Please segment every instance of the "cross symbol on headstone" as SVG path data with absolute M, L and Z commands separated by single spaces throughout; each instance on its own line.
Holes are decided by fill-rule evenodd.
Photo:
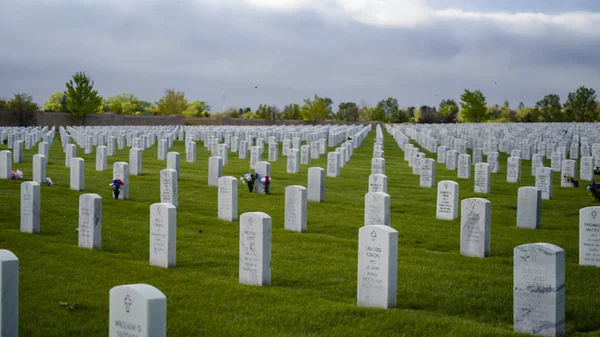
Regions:
M 448 183 L 445 183 L 444 186 L 446 190 L 448 187 Z
M 597 215 L 597 213 L 595 210 L 591 212 L 592 218 L 595 219 Z
M 376 232 L 374 230 L 371 232 L 372 240 L 372 241 L 376 241 L 375 240 L 377 236 Z
M 131 312 L 130 311 L 130 306 L 132 305 L 132 301 L 129 294 L 127 294 L 124 300 L 125 308 L 127 313 Z

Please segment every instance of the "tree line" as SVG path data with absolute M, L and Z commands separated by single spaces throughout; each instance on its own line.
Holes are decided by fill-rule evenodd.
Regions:
M 8 100 L 0 100 L 0 111 L 8 111 L 14 114 L 20 125 L 30 124 L 35 118 L 35 111 L 68 112 L 77 120 L 83 120 L 89 114 L 108 113 L 136 115 L 184 115 L 190 117 L 228 116 L 234 118 L 282 119 L 315 121 L 335 120 L 353 122 L 376 121 L 388 123 L 414 122 L 419 123 L 448 123 L 467 122 L 471 123 L 492 122 L 587 122 L 598 121 L 600 117 L 600 106 L 594 89 L 581 86 L 574 92 L 570 92 L 563 104 L 557 94 L 548 94 L 533 106 L 527 107 L 521 102 L 516 109 L 511 108 L 508 100 L 501 106 L 497 105 L 489 106 L 481 90 L 465 90 L 458 103 L 452 99 L 444 99 L 436 106 L 409 107 L 401 110 L 397 99 L 390 97 L 380 101 L 374 106 L 369 106 L 365 103 L 347 102 L 340 103 L 335 112 L 332 99 L 315 95 L 304 100 L 302 105 L 294 103 L 286 105 L 281 109 L 275 105 L 260 104 L 255 111 L 249 107 L 241 108 L 231 108 L 219 113 L 211 113 L 211 108 L 207 102 L 198 100 L 190 101 L 185 97 L 185 93 L 171 89 L 165 90 L 164 96 L 154 103 L 142 100 L 131 94 L 125 93 L 112 97 L 102 98 L 95 89 L 93 80 L 84 72 L 77 72 L 66 84 L 65 91 L 53 93 L 41 108 L 34 102 L 32 95 L 21 93 Z

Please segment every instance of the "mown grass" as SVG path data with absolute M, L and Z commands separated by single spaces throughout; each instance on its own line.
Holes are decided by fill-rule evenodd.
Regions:
M 55 183 L 54 187 L 42 186 L 41 235 L 30 235 L 19 232 L 20 181 L 0 181 L 0 247 L 14 252 L 20 259 L 20 336 L 106 336 L 108 328 L 108 297 L 110 288 L 121 284 L 148 283 L 163 291 L 168 299 L 168 336 L 517 336 L 512 331 L 512 264 L 513 248 L 523 243 L 548 242 L 566 249 L 566 328 L 569 336 L 600 336 L 600 289 L 595 283 L 600 277 L 600 268 L 578 266 L 578 210 L 594 204 L 582 186 L 578 189 L 561 189 L 555 174 L 554 200 L 543 201 L 541 230 L 516 229 L 517 187 L 534 185 L 528 160 L 523 163 L 522 184 L 506 184 L 506 156 L 501 156 L 500 173 L 492 175 L 492 195 L 473 194 L 473 180 L 460 180 L 460 198 L 479 196 L 492 201 L 491 258 L 481 259 L 461 256 L 459 252 L 460 222 L 435 220 L 436 189 L 422 189 L 390 135 L 384 132 L 389 194 L 391 198 L 392 226 L 399 231 L 398 308 L 389 310 L 356 307 L 357 233 L 363 222 L 364 195 L 367 191 L 374 129 L 337 178 L 326 178 L 325 204 L 308 204 L 308 232 L 302 234 L 283 231 L 284 187 L 293 184 L 306 185 L 308 165 L 301 165 L 301 174 L 287 174 L 285 156 L 272 164 L 272 195 L 249 194 L 239 185 L 239 213 L 262 210 L 273 218 L 272 249 L 272 285 L 263 288 L 238 284 L 238 224 L 217 220 L 217 188 L 207 186 L 207 166 L 209 154 L 198 142 L 198 162 L 185 163 L 184 142 L 175 142 L 172 150 L 182 154 L 177 221 L 177 268 L 167 270 L 149 266 L 149 205 L 159 201 L 159 171 L 166 167 L 166 161 L 157 160 L 156 145 L 143 153 L 143 176 L 130 176 L 130 201 L 117 201 L 111 198 L 112 162 L 128 160 L 128 150 L 119 150 L 116 157 L 109 157 L 108 172 L 95 172 L 95 155 L 83 155 L 83 148 L 76 154 L 85 159 L 85 193 L 99 193 L 103 199 L 102 250 L 90 251 L 77 248 L 78 199 L 81 192 L 69 190 L 69 169 L 64 167 L 64 156 L 57 136 L 50 152 L 47 173 Z M 247 170 L 249 162 L 231 153 L 223 174 L 239 177 Z M 12 165 L 24 172 L 25 180 L 31 179 L 33 150 L 24 151 L 25 163 Z M 437 165 L 436 180 L 456 179 L 456 172 Z M 326 168 L 326 155 L 310 164 Z M 73 311 L 59 303 L 75 304 Z

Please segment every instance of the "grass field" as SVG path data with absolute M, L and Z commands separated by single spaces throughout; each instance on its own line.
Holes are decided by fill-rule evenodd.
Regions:
M 184 142 L 175 142 L 172 151 L 181 152 L 181 175 L 177 216 L 177 268 L 167 270 L 149 266 L 149 206 L 159 201 L 159 171 L 166 167 L 166 161 L 157 161 L 157 145 L 143 152 L 143 176 L 130 176 L 130 201 L 117 201 L 111 198 L 112 162 L 128 160 L 128 150 L 119 150 L 116 157 L 109 157 L 108 172 L 95 172 L 95 155 L 83 155 L 83 149 L 77 148 L 77 156 L 85 159 L 85 193 L 98 193 L 103 197 L 102 249 L 94 252 L 77 247 L 78 200 L 80 193 L 69 189 L 69 169 L 64 166 L 64 156 L 57 136 L 50 152 L 46 175 L 54 181 L 55 187 L 41 186 L 41 235 L 32 235 L 19 232 L 20 181 L 0 181 L 0 248 L 11 250 L 20 260 L 20 336 L 107 336 L 109 289 L 122 284 L 145 283 L 155 286 L 167 296 L 167 336 L 518 336 L 513 331 L 513 248 L 524 243 L 545 242 L 556 244 L 566 250 L 566 327 L 568 336 L 600 336 L 600 268 L 578 266 L 578 213 L 580 208 L 594 205 L 583 184 L 577 189 L 560 189 L 559 175 L 555 173 L 554 200 L 543 200 L 541 230 L 516 229 L 517 187 L 534 185 L 529 161 L 523 161 L 522 184 L 506 184 L 506 155 L 500 158 L 500 173 L 492 175 L 492 194 L 475 195 L 472 180 L 459 180 L 461 199 L 478 196 L 486 198 L 492 202 L 491 257 L 484 259 L 466 257 L 459 254 L 460 222 L 435 220 L 436 189 L 419 189 L 419 179 L 403 160 L 403 152 L 384 130 L 388 192 L 391 196 L 391 224 L 399 233 L 397 310 L 369 309 L 356 307 L 358 230 L 363 224 L 364 195 L 367 191 L 375 129 L 372 131 L 337 178 L 326 177 L 325 204 L 308 204 L 308 232 L 303 234 L 283 231 L 284 186 L 295 184 L 306 185 L 308 165 L 301 165 L 301 174 L 287 174 L 285 157 L 271 164 L 272 184 L 271 195 L 250 194 L 239 185 L 239 212 L 262 211 L 272 216 L 272 285 L 263 288 L 238 284 L 238 224 L 217 220 L 217 188 L 207 186 L 208 151 L 198 142 L 196 163 L 185 163 Z M 236 154 L 231 154 L 222 174 L 240 177 L 248 168 L 250 160 L 239 160 Z M 31 180 L 33 155 L 37 148 L 24 152 L 25 163 L 13 164 L 13 169 L 23 170 L 25 180 Z M 456 179 L 456 172 L 437 165 L 436 180 Z M 326 155 L 310 164 L 326 168 Z

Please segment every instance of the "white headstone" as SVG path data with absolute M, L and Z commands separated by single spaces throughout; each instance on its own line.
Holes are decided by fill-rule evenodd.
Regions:
M 238 180 L 234 177 L 229 176 L 226 176 L 218 178 L 218 218 L 230 222 L 238 220 Z
M 521 179 L 521 158 L 517 157 L 509 157 L 507 160 L 507 182 L 510 183 L 520 183 Z
M 364 222 L 365 226 L 379 225 L 383 225 L 390 226 L 390 206 L 391 200 L 389 194 L 382 192 L 370 192 L 365 195 Z
M 335 152 L 329 152 L 328 154 L 327 169 L 327 176 L 336 178 L 340 176 L 340 157 L 339 153 Z
M 381 158 L 373 158 L 371 162 L 371 174 L 384 174 L 385 176 L 385 159 Z
M 97 146 L 96 149 L 96 160 L 95 164 L 96 168 L 96 171 L 106 171 L 107 169 L 107 150 L 106 146 Z
M 580 209 L 579 216 L 579 264 L 600 267 L 600 206 L 593 206 L 591 207 L 587 207 Z
M 134 284 L 132 285 L 123 285 L 115 287 L 110 290 L 109 331 L 109 337 L 166 337 L 167 325 L 166 319 L 167 315 L 166 302 L 166 297 L 161 291 L 154 287 L 146 284 Z
M 217 156 L 212 156 L 210 157 L 209 157 L 208 180 L 208 186 L 218 186 L 218 180 L 222 175 L 222 158 Z
M 296 174 L 294 173 L 299 173 L 298 150 L 292 149 L 290 149 L 287 159 L 287 173 L 291 173 Z
M 160 202 L 164 204 L 170 204 L 178 208 L 178 190 L 177 171 L 170 169 L 164 169 L 160 171 Z
M 471 156 L 467 154 L 462 154 L 458 155 L 458 162 L 457 177 L 460 179 L 471 179 Z
M 433 159 L 425 158 L 420 160 L 421 163 L 420 168 L 420 187 L 429 188 L 433 188 L 435 185 L 435 171 L 436 163 Z
M 438 183 L 437 199 L 436 218 L 443 220 L 454 220 L 458 218 L 459 184 L 453 181 L 445 180 Z
M 76 157 L 76 145 L 74 144 L 67 144 L 65 148 L 65 165 L 66 167 L 70 167 L 71 160 Z
M 581 156 L 580 171 L 580 180 L 585 181 L 590 181 L 594 180 L 594 158 L 590 156 L 583 156 L 582 158 Z
M 42 184 L 45 182 L 46 176 L 46 159 L 43 155 L 37 154 L 36 153 L 33 157 L 33 181 L 37 182 L 38 184 Z
M 20 227 L 21 232 L 30 233 L 40 233 L 40 184 L 32 181 L 27 181 L 22 183 L 21 184 L 21 204 Z
M 369 188 L 368 192 L 382 192 L 387 193 L 387 177 L 386 175 L 378 174 L 373 174 L 369 176 Z
M 180 178 L 180 154 L 177 152 L 168 152 L 167 157 L 167 169 L 171 169 L 176 171 L 176 177 L 178 181 Z
M 360 227 L 359 230 L 358 265 L 357 294 L 357 305 L 364 307 L 392 308 L 396 307 L 397 287 L 398 245 L 398 232 L 389 226 L 379 225 Z
M 79 217 L 78 240 L 78 244 L 80 248 L 95 249 L 99 249 L 101 245 L 102 209 L 102 200 L 101 195 L 89 193 L 80 195 L 79 202 Z
M 186 162 L 191 163 L 197 162 L 196 161 L 196 143 L 192 141 L 192 142 L 187 143 L 186 150 Z
M 491 213 L 491 202 L 485 199 L 479 198 L 468 198 L 461 201 L 461 229 L 460 252 L 462 255 L 474 257 L 488 257 L 490 252 Z
M 0 298 L 0 335 L 4 337 L 18 337 L 19 315 L 19 260 L 11 251 L 3 249 L 0 252 L 0 273 L 1 277 L 0 282 L 1 293 Z
M 546 243 L 523 244 L 514 249 L 514 331 L 541 336 L 564 336 L 565 314 L 565 251 L 559 247 Z
M 120 200 L 127 200 L 129 195 L 129 167 L 128 163 L 124 162 L 115 162 L 113 165 L 113 180 L 120 179 L 123 184 L 120 189 L 120 192 L 118 198 Z M 114 193 L 113 196 L 114 199 Z
M 566 188 L 574 187 L 573 183 L 568 181 L 569 176 L 573 177 L 573 179 L 577 180 L 577 162 L 574 160 L 563 160 L 562 163 L 561 170 L 562 168 L 561 177 L 561 187 L 568 187 Z
M 150 265 L 165 268 L 172 268 L 176 266 L 176 207 L 168 203 L 155 203 L 150 206 Z
M 478 163 L 475 165 L 474 186 L 474 193 L 490 193 L 491 168 L 490 164 L 484 163 Z
M 137 176 L 142 174 L 142 150 L 138 148 L 132 148 L 131 150 L 130 148 L 129 173 L 130 175 Z
M 271 233 L 272 221 L 271 217 L 262 212 L 249 212 L 241 214 L 240 219 L 239 260 L 239 280 L 241 284 L 256 285 L 261 286 L 271 284 L 271 272 L 270 268 L 271 262 Z
M 535 187 L 522 187 L 518 189 L 517 218 L 517 227 L 535 229 L 540 228 L 541 205 L 542 195 L 541 190 Z
M 551 168 L 543 167 L 539 167 L 537 171 L 535 182 L 535 187 L 541 190 L 542 195 L 542 199 L 547 200 L 552 200 L 553 180 L 553 172 L 554 172 Z
M 320 167 L 311 167 L 308 171 L 308 195 L 307 197 L 308 201 L 317 202 L 324 202 L 325 190 L 325 170 Z
M 0 151 L 0 179 L 12 179 L 12 156 L 11 152 L 7 150 L 2 150 L 4 151 Z
M 307 228 L 307 190 L 305 187 L 298 185 L 293 185 L 285 187 L 285 214 L 284 229 L 297 232 L 305 232 Z

